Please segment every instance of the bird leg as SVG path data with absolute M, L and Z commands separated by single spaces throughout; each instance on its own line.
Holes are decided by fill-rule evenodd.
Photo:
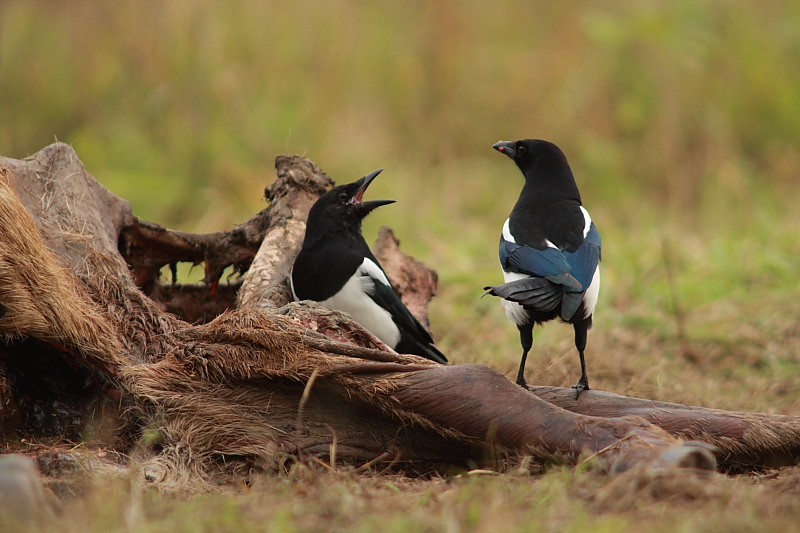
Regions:
M 524 377 L 524 372 L 527 356 L 533 344 L 533 322 L 529 324 L 517 325 L 520 335 L 520 340 L 523 350 L 523 354 L 521 360 L 516 383 L 527 390 L 528 386 Z
M 582 392 L 586 390 L 590 390 L 586 368 L 584 355 L 584 351 L 580 349 L 579 353 L 581 366 L 581 377 L 576 385 L 571 387 L 576 390 L 576 394 L 575 399 L 577 400 Z
M 575 345 L 578 350 L 579 354 L 581 370 L 581 377 L 576 385 L 572 387 L 576 392 L 575 400 L 577 400 L 582 392 L 586 390 L 590 390 L 584 353 L 587 342 L 587 336 L 588 330 L 591 326 L 592 320 L 590 317 L 574 324 L 575 338 Z

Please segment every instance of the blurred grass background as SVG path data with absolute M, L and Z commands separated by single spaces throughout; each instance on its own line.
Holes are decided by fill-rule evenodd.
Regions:
M 393 225 L 407 250 L 440 272 L 440 293 L 432 308 L 432 325 L 439 344 L 454 362 L 479 361 L 512 375 L 520 352 L 515 327 L 505 319 L 498 302 L 480 298 L 482 286 L 501 280 L 495 254 L 499 232 L 523 181 L 513 164 L 490 148 L 497 139 L 546 138 L 564 148 L 604 241 L 603 291 L 586 358 L 594 386 L 606 390 L 726 408 L 795 411 L 800 339 L 798 297 L 800 140 L 800 2 L 768 0 L 757 2 L 556 2 L 502 1 L 307 2 L 178 0 L 125 2 L 4 0 L 0 4 L 0 155 L 23 158 L 56 139 L 73 144 L 89 171 L 114 192 L 132 202 L 137 215 L 179 229 L 202 232 L 227 228 L 263 208 L 262 189 L 274 179 L 273 160 L 277 154 L 304 153 L 339 182 L 349 182 L 379 167 L 388 169 L 370 189 L 370 197 L 399 200 L 370 216 L 364 229 L 368 242 L 382 224 Z M 552 325 L 537 331 L 529 382 L 571 386 L 579 375 L 570 327 Z

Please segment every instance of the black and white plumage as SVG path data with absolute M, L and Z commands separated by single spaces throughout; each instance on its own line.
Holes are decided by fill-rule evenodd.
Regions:
M 335 187 L 321 196 L 309 211 L 304 241 L 300 252 L 294 263 L 290 279 L 291 288 L 295 300 L 314 300 L 327 307 L 348 313 L 354 320 L 399 353 L 416 354 L 441 363 L 447 363 L 445 356 L 434 346 L 432 336 L 409 311 L 395 292 L 385 272 L 369 248 L 361 233 L 362 220 L 375 208 L 395 201 L 391 200 L 362 201 L 363 195 L 368 186 L 383 169 L 374 172 L 352 183 Z
M 527 139 L 513 142 L 497 142 L 493 147 L 513 160 L 524 175 L 525 182 L 518 200 L 503 227 L 500 243 L 500 260 L 506 283 L 485 288 L 489 294 L 501 297 L 507 316 L 517 325 L 523 350 L 517 381 L 520 386 L 527 387 L 524 375 L 526 359 L 533 343 L 533 326 L 558 318 L 574 326 L 575 344 L 580 356 L 581 378 L 575 386 L 577 398 L 582 391 L 589 389 L 584 352 L 599 292 L 600 282 L 601 237 L 588 212 L 582 205 L 581 197 L 565 155 L 555 144 L 542 140 Z

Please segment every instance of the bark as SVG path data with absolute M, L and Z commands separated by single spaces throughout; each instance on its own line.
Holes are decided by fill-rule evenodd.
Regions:
M 715 445 L 722 466 L 796 462 L 800 448 L 800 421 L 796 418 L 730 413 L 637 400 L 589 390 L 571 403 L 561 390 L 538 388 L 529 393 L 488 367 L 477 365 L 440 365 L 412 355 L 397 354 L 345 316 L 306 302 L 292 303 L 286 277 L 302 240 L 307 209 L 333 182 L 312 161 L 296 156 L 276 158 L 277 180 L 266 191 L 269 207 L 232 230 L 203 235 L 174 231 L 134 217 L 129 204 L 110 193 L 88 174 L 70 147 L 57 142 L 24 161 L 0 158 L 0 434 L 16 443 L 20 436 L 87 441 L 129 453 L 142 463 L 147 479 L 174 486 L 241 476 L 254 469 L 279 469 L 288 462 L 316 457 L 334 463 L 428 472 L 488 463 L 498 468 L 521 453 L 576 462 L 583 453 L 604 457 L 612 470 L 623 470 L 635 464 L 715 467 L 715 460 L 706 446 L 683 443 L 684 438 Z M 427 303 L 436 292 L 436 273 L 402 253 L 390 230 L 383 230 L 374 249 L 412 311 L 426 324 Z M 183 261 L 204 266 L 204 283 L 188 286 L 158 273 Z M 231 281 L 220 277 L 228 267 L 242 276 Z M 773 438 L 755 438 L 753 432 L 769 432 Z

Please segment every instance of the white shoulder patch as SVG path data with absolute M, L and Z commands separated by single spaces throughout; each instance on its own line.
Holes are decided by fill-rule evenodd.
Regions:
M 299 299 L 295 291 L 295 290 L 293 282 L 293 270 L 290 274 L 289 279 L 290 288 L 294 301 L 299 301 Z
M 513 236 L 511 235 L 510 230 L 510 218 L 507 218 L 505 222 L 504 223 L 502 231 L 502 235 L 504 239 L 505 240 L 512 243 L 516 243 L 516 242 Z
M 385 285 L 391 286 L 390 282 L 380 267 L 369 258 L 365 257 L 359 268 L 359 273 L 370 276 L 370 277 L 379 281 Z
M 583 214 L 585 221 L 585 223 L 583 233 L 584 238 L 588 235 L 588 231 L 589 233 L 591 227 L 592 221 L 591 217 L 587 210 L 582 206 L 580 206 L 580 208 Z

